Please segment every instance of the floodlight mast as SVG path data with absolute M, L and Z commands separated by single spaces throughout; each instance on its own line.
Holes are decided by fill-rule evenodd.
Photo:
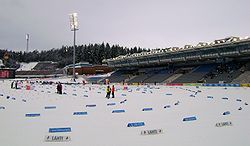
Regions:
M 29 49 L 28 51 L 29 45 L 29 34 L 26 34 L 26 51 L 28 54 Z
M 75 73 L 75 46 L 76 34 L 76 30 L 80 29 L 78 28 L 77 13 L 73 13 L 68 15 L 70 15 L 70 23 L 71 31 L 73 31 L 74 38 L 73 41 L 73 80 L 74 82 L 76 78 Z

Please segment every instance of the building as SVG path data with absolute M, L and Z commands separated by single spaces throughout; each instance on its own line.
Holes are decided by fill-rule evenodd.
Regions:
M 93 65 L 88 62 L 80 62 L 75 64 L 75 70 L 76 74 L 81 75 L 85 74 L 88 75 L 98 74 L 107 73 L 112 71 L 112 69 L 106 65 Z M 64 69 L 67 75 L 72 75 L 73 73 L 73 64 L 69 64 L 71 65 L 66 66 Z

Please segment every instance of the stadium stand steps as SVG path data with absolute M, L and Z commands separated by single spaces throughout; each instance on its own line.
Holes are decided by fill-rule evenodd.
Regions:
M 132 75 L 133 71 L 131 70 L 117 70 L 108 77 L 100 81 L 100 82 L 104 82 L 105 79 L 110 79 L 108 80 L 112 83 L 120 83 L 124 81 L 125 83 L 125 80 L 129 79 Z
M 204 78 L 204 76 L 208 74 L 211 70 L 212 70 L 217 66 L 214 64 L 203 64 L 205 65 L 201 65 L 193 69 L 193 70 L 188 73 L 184 74 L 172 82 L 175 83 L 195 83 Z
M 178 73 L 177 74 L 173 74 L 168 78 L 163 82 L 165 83 L 171 83 L 178 78 L 184 74 Z
M 250 83 L 250 71 L 246 71 L 240 75 L 231 82 L 233 83 Z
M 148 73 L 143 73 L 135 77 L 128 81 L 128 83 L 144 83 L 144 81 L 154 75 L 153 71 Z
M 146 83 L 162 83 L 163 82 L 173 74 L 171 71 L 167 70 L 162 70 L 160 71 L 155 74 L 154 74 L 150 77 L 143 81 Z

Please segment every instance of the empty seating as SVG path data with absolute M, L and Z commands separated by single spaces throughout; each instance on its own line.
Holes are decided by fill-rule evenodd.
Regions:
M 181 76 L 172 82 L 177 83 L 194 83 L 199 81 L 200 80 L 207 74 L 217 66 L 213 64 L 204 64 L 206 65 L 201 65 L 194 69 L 192 71 Z
M 163 82 L 173 74 L 171 71 L 167 70 L 162 70 L 154 74 L 143 82 L 148 83 L 156 83 L 154 82 L 158 83 L 162 83 Z

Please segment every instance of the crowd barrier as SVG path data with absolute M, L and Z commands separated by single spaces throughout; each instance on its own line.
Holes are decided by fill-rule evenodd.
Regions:
M 201 86 L 216 87 L 250 87 L 250 84 L 239 84 L 223 83 L 167 83 L 166 86 L 198 86 L 196 87 Z
M 204 83 L 206 84 L 202 84 L 202 86 L 206 86 L 219 87 L 240 87 L 240 84 L 223 84 L 225 83 L 220 84 L 216 84 Z
M 170 86 L 183 86 L 183 83 L 168 83 L 165 85 Z
M 239 84 L 223 83 L 167 83 L 163 84 L 165 83 L 161 83 L 157 85 L 175 86 L 197 86 L 195 87 L 202 86 L 218 87 L 250 87 L 250 83 L 246 84 Z M 148 84 L 133 83 L 131 85 L 146 85 Z M 125 86 L 124 90 L 127 90 L 127 86 Z
M 184 83 L 183 86 L 202 86 L 202 84 L 200 83 Z
M 250 87 L 250 84 L 240 84 L 241 87 Z

